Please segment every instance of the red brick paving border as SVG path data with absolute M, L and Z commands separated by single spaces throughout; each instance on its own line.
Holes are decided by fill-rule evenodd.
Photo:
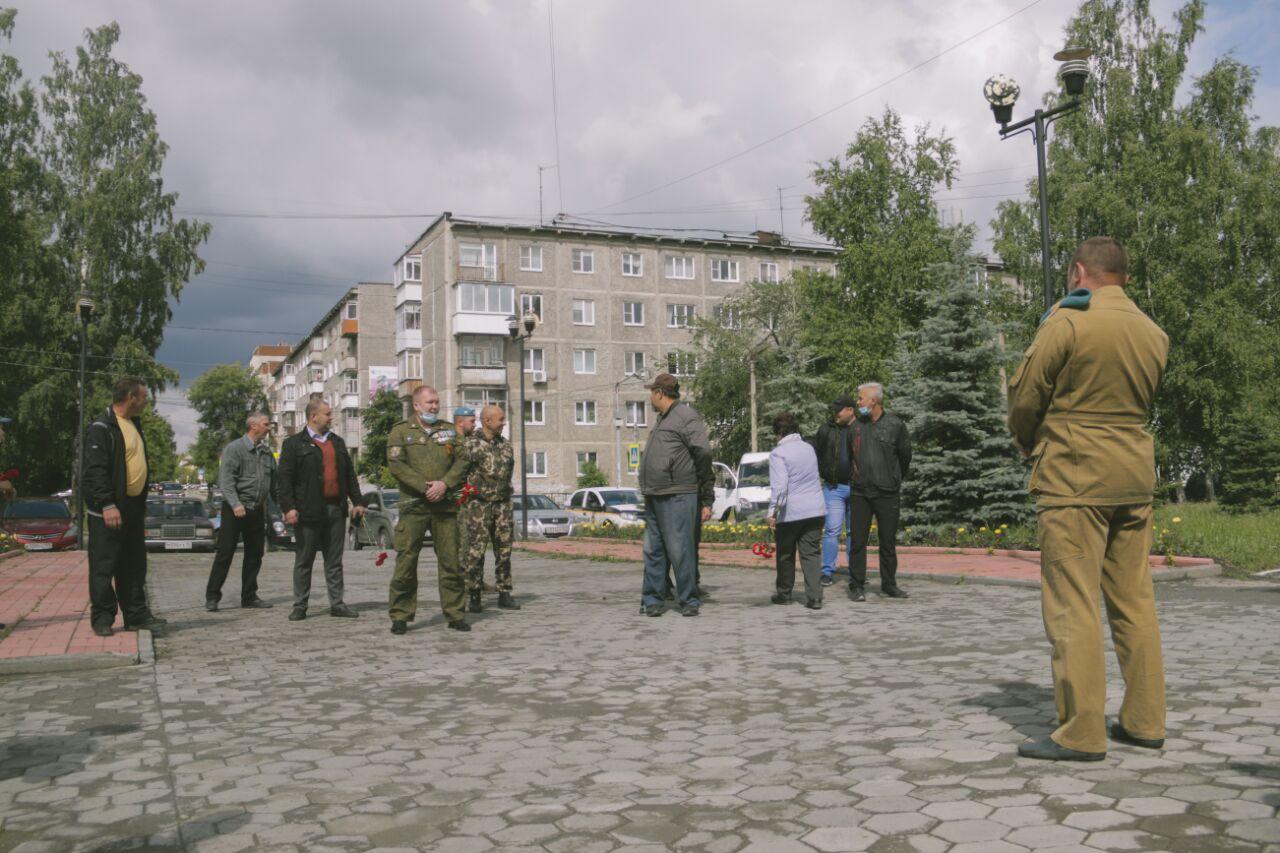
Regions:
M 980 548 L 950 549 L 934 547 L 903 546 L 898 548 L 900 577 L 957 582 L 968 582 L 1038 587 L 1040 583 L 1040 555 L 1038 551 L 998 550 L 990 553 Z M 588 538 L 518 541 L 516 546 L 535 553 L 556 554 L 580 559 L 603 558 L 642 562 L 641 543 L 634 541 Z M 731 566 L 772 569 L 775 561 L 753 555 L 749 546 L 719 543 L 704 543 L 699 552 L 703 565 Z M 1163 555 L 1151 555 L 1153 580 L 1163 581 L 1220 575 L 1221 569 L 1210 558 L 1175 557 L 1175 565 L 1169 567 Z M 878 571 L 878 557 L 873 549 L 868 562 L 870 571 Z M 840 554 L 838 568 L 847 567 L 846 555 Z
M 139 637 L 137 632 L 124 632 L 118 614 L 113 637 L 105 638 L 93 634 L 89 616 L 87 555 L 77 550 L 57 553 L 26 554 L 18 558 L 0 561 L 0 622 L 10 627 L 0 644 L 0 673 L 37 672 L 55 669 L 88 668 L 134 663 L 139 660 Z

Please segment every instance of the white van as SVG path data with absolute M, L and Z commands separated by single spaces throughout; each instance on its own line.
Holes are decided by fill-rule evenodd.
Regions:
M 716 476 L 715 500 L 712 510 L 713 518 L 719 520 L 744 520 L 748 518 L 762 518 L 767 511 L 770 498 L 768 463 L 769 452 L 745 453 L 741 458 L 735 471 L 723 463 L 713 463 Z

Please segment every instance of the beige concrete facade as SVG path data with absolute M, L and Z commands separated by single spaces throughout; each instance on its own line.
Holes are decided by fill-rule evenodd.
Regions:
M 398 386 L 405 396 L 423 382 L 434 385 L 448 410 L 461 403 L 499 402 L 513 412 L 524 372 L 530 492 L 558 493 L 573 490 L 583 456 L 590 453 L 613 485 L 635 486 L 636 478 L 626 466 L 627 444 L 644 442 L 654 416 L 636 370 L 639 366 L 650 376 L 662 371 L 691 372 L 694 366 L 678 355 L 690 346 L 689 316 L 708 317 L 718 303 L 749 282 L 763 277 L 785 279 L 802 266 L 832 271 L 837 250 L 824 244 L 784 240 L 773 234 L 731 236 L 715 233 L 596 229 L 560 224 L 541 226 L 458 219 L 446 214 L 434 222 L 395 263 L 396 355 Z M 522 372 L 518 347 L 507 334 L 508 317 L 528 310 L 539 313 Z

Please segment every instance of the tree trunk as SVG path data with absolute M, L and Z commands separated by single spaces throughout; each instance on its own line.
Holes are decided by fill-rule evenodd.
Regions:
M 1204 472 L 1205 480 L 1205 490 L 1206 500 L 1210 502 L 1215 502 L 1216 498 L 1212 469 L 1205 468 Z

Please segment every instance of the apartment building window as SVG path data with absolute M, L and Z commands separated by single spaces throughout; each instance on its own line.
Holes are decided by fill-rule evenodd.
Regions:
M 521 312 L 521 316 L 531 313 L 535 315 L 540 323 L 542 320 L 543 299 L 541 294 L 522 294 L 520 298 Z
M 351 395 L 359 393 L 359 381 L 356 375 L 349 374 L 344 377 L 344 384 L 343 391 L 344 395 Z
M 577 401 L 575 404 L 575 424 L 580 425 L 597 425 L 596 409 L 596 405 L 595 401 Z
M 543 251 L 541 246 L 523 246 L 520 250 L 520 270 L 525 271 L 543 272 Z
M 507 411 L 507 395 L 505 389 L 497 388 L 461 388 L 459 391 L 462 403 L 473 407 L 478 411 L 486 405 L 496 405 Z
M 285 375 L 294 375 L 296 371 L 296 366 L 294 363 L 286 362 L 284 366 L 284 371 L 283 371 Z
M 547 477 L 547 456 L 545 451 L 532 451 L 524 455 L 524 469 L 527 476 L 532 477 Z
M 595 325 L 595 321 L 594 300 L 574 299 L 572 305 L 572 322 L 576 325 Z
M 598 454 L 594 451 L 578 451 L 576 455 L 576 472 L 577 476 L 582 476 L 585 466 L 589 464 L 594 465 L 598 465 Z
M 399 326 L 401 331 L 413 331 L 421 329 L 421 304 L 416 302 L 407 302 L 402 304 L 399 310 L 400 319 Z
M 642 276 L 643 264 L 642 256 L 640 253 L 624 252 L 622 255 L 622 275 L 630 277 L 637 277 Z
M 401 358 L 400 371 L 401 373 L 400 380 L 422 379 L 422 360 L 421 353 L 417 351 L 406 351 Z
M 759 281 L 769 283 L 777 283 L 779 280 L 778 264 L 774 262 L 760 262 L 759 267 Z
M 642 351 L 630 351 L 624 353 L 624 371 L 625 375 L 636 375 L 640 373 L 645 369 L 646 363 L 646 354 Z
M 647 404 L 642 401 L 626 401 L 625 423 L 627 426 L 642 427 L 647 426 Z
M 593 250 L 587 249 L 571 249 L 571 268 L 574 273 L 591 274 L 594 272 L 594 259 Z
M 502 338 L 495 336 L 463 336 L 461 340 L 461 364 L 465 367 L 479 367 L 483 368 L 502 367 L 504 363 L 504 342 Z
M 421 282 L 421 255 L 410 255 L 403 258 L 402 271 L 402 277 L 404 281 L 413 282 Z
M 723 259 L 715 259 L 711 261 L 711 277 L 713 281 L 720 282 L 739 282 L 739 263 L 737 260 Z
M 667 256 L 665 260 L 666 272 L 666 278 L 687 280 L 695 278 L 694 258 L 690 256 Z
M 350 320 L 358 319 L 358 305 L 357 301 L 353 300 L 346 304 L 345 309 L 344 318 Z
M 595 349 L 575 349 L 573 354 L 575 374 L 596 374 L 597 354 Z
M 294 383 L 289 385 L 285 386 L 285 399 L 287 402 L 296 401 L 298 393 L 298 386 Z
M 496 245 L 487 243 L 463 243 L 458 244 L 459 257 L 458 264 L 460 268 L 481 270 L 480 276 L 485 280 L 496 280 L 497 274 Z
M 310 373 L 310 382 L 323 382 L 325 377 L 324 374 L 324 368 L 318 365 L 311 368 Z
M 513 313 L 514 301 L 514 288 L 508 285 L 485 284 L 470 282 L 459 283 L 460 301 L 460 311 L 476 313 L 495 313 L 509 315 Z
M 693 376 L 696 372 L 696 357 L 692 352 L 675 351 L 667 354 L 667 370 L 675 376 Z
M 545 370 L 545 365 L 544 350 L 541 348 L 526 348 L 524 351 L 524 358 L 523 371 L 526 373 Z
M 625 326 L 643 326 L 645 321 L 644 316 L 644 304 L 640 302 L 624 302 L 623 307 L 623 322 Z
M 540 400 L 526 400 L 524 404 L 524 423 L 527 425 L 545 425 L 545 408 L 544 401 Z
M 678 304 L 668 303 L 667 308 L 667 324 L 668 328 L 687 328 L 691 323 L 695 316 L 695 306 L 691 304 Z
M 716 322 L 723 329 L 741 329 L 740 311 L 736 306 L 722 305 L 716 305 L 713 311 Z

